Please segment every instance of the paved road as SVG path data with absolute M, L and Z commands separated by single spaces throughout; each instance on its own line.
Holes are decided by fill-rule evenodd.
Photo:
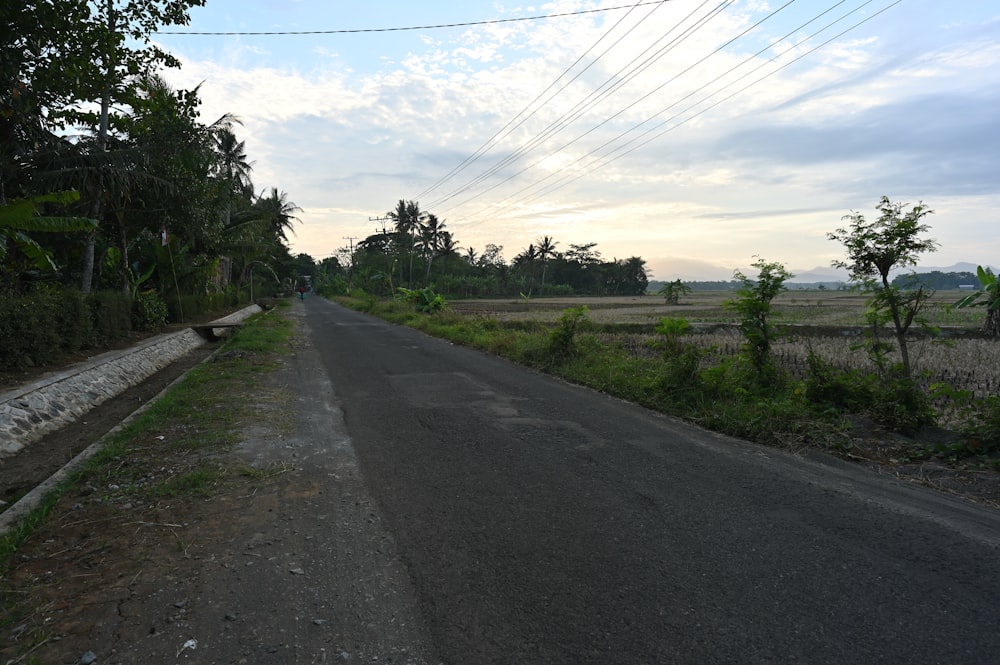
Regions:
M 614 664 L 665 663 L 1000 663 L 1000 515 L 927 490 L 906 486 L 835 461 L 801 459 L 719 436 L 500 360 L 361 315 L 316 298 L 304 303 L 313 340 L 330 377 L 363 473 L 414 585 L 420 614 L 440 659 L 452 665 L 506 663 Z

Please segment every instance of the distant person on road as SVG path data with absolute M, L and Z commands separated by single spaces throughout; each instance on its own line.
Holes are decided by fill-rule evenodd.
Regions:
M 304 300 L 305 298 L 306 288 L 304 285 L 300 285 L 298 289 L 299 295 L 300 295 L 300 299 Z

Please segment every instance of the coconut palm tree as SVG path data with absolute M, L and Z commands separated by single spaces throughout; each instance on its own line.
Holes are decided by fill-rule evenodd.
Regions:
M 541 289 L 544 292 L 547 265 L 548 259 L 555 257 L 555 246 L 559 243 L 554 241 L 550 236 L 545 236 L 538 242 L 537 249 L 537 255 L 542 264 Z
M 420 244 L 425 257 L 426 265 L 425 283 L 429 284 L 433 259 L 434 259 L 440 249 L 442 237 L 445 233 L 444 228 L 446 224 L 432 213 L 426 215 L 426 220 L 420 230 Z
M 255 204 L 256 211 L 264 223 L 266 228 L 278 238 L 287 244 L 288 240 L 286 232 L 291 231 L 294 235 L 293 222 L 300 221 L 294 214 L 303 210 L 287 199 L 287 193 L 272 187 L 266 198 L 262 193 L 258 198 Z
M 409 257 L 409 273 L 408 282 L 409 286 L 413 286 L 413 261 L 416 248 L 416 239 L 425 220 L 425 214 L 421 211 L 417 202 L 413 201 L 405 201 L 401 199 L 394 210 L 387 215 L 396 222 L 396 232 L 410 237 Z
M 253 164 L 247 160 L 244 141 L 239 141 L 232 129 L 232 125 L 240 121 L 230 118 L 222 121 L 214 126 L 213 136 L 215 144 L 216 158 L 215 171 L 221 185 L 223 198 L 225 202 L 225 226 L 230 227 L 234 200 L 249 198 L 245 195 L 250 192 L 252 197 L 253 188 L 250 179 Z

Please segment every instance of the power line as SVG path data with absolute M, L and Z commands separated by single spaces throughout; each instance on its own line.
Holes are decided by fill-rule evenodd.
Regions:
M 874 0 L 868 0 L 790 47 L 712 93 L 706 96 L 603 156 L 593 159 L 579 174 L 564 176 L 558 181 L 532 194 L 528 194 L 505 205 L 493 204 L 474 213 L 469 217 L 475 217 L 484 213 L 492 206 L 502 210 L 509 209 L 519 204 L 536 200 L 588 175 L 633 152 L 735 97 L 873 19 L 904 0 L 896 0 L 833 36 L 719 100 L 661 131 L 656 132 L 673 121 L 768 65 L 773 63 L 784 54 L 810 40 L 869 4 Z M 555 172 L 507 197 L 509 199 L 537 187 L 546 181 L 596 153 L 655 118 L 679 103 L 707 87 L 780 42 L 782 38 L 729 70 L 661 111 Z M 842 4 L 843 0 L 796 29 L 800 29 Z M 629 146 L 654 132 L 658 133 L 633 146 Z
M 653 0 L 629 5 L 532 16 L 457 23 L 385 28 L 349 29 L 313 31 L 246 31 L 232 32 L 226 31 L 214 32 L 192 31 L 157 31 L 156 34 L 169 35 L 228 36 L 290 36 L 371 33 L 422 30 L 489 25 L 529 21 L 606 12 L 649 5 L 659 5 L 672 0 Z
M 736 0 L 723 0 L 711 11 L 683 30 L 680 35 L 671 39 L 654 54 L 623 76 L 621 74 L 641 59 L 657 45 L 667 39 L 711 0 L 705 0 L 674 26 L 664 35 L 612 75 L 586 97 L 532 138 L 510 153 L 499 162 L 457 189 L 433 202 L 432 206 L 444 203 L 469 190 L 497 173 L 520 157 L 529 153 L 546 140 L 559 133 L 603 100 L 626 85 L 633 79 L 690 37 Z M 496 185 L 480 193 L 482 195 L 496 187 Z M 497 185 L 506 182 L 511 178 L 507 178 Z M 618 44 L 622 40 L 617 40 L 612 47 Z M 521 169 L 515 176 L 527 169 Z M 556 97 L 553 95 L 546 103 Z M 606 50 L 598 59 L 606 54 Z M 557 92 L 565 90 L 565 86 Z M 526 168 L 533 167 L 536 163 Z
M 544 157 L 531 163 L 480 193 L 457 205 L 462 205 L 499 187 L 525 172 L 533 168 L 546 159 L 564 150 L 645 100 L 669 85 L 685 74 L 694 69 L 722 51 L 776 15 L 795 2 L 797 0 L 788 0 L 785 4 L 750 26 L 737 35 L 731 38 L 708 54 L 658 86 L 654 88 L 601 122 L 557 148 Z M 696 25 L 691 28 L 682 36 L 681 41 L 685 40 L 730 4 L 730 2 L 720 5 Z M 556 130 L 543 136 L 530 147 L 532 149 L 548 138 L 561 131 L 571 122 L 582 115 L 585 109 L 574 116 L 569 122 L 565 123 Z M 629 81 L 642 70 L 637 69 L 630 73 Z M 663 53 L 658 53 L 657 58 L 662 57 Z M 610 94 L 615 90 L 609 90 L 605 94 Z M 492 175 L 495 170 L 485 175 Z M 644 64 L 650 63 L 651 58 Z M 667 46 L 673 47 L 673 43 Z M 459 194 L 460 191 L 451 196 Z
M 652 15 L 663 3 L 658 5 L 603 52 L 583 68 L 545 101 L 525 116 L 527 111 L 547 93 L 605 39 L 638 7 L 644 3 L 638 2 L 625 14 L 592 45 L 517 114 L 473 153 L 448 173 L 418 195 L 418 199 L 440 187 L 492 149 L 519 127 L 532 117 L 542 108 L 599 61 L 611 49 Z

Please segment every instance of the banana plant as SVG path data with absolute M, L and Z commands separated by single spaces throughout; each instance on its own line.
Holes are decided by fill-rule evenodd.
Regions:
M 977 266 L 977 276 L 982 288 L 978 291 L 968 295 L 954 304 L 954 308 L 977 307 L 983 307 L 987 309 L 986 319 L 983 326 L 984 331 L 993 336 L 1000 336 L 1000 282 L 991 269 Z
M 28 234 L 37 232 L 50 233 L 59 233 L 92 230 L 98 226 L 96 220 L 81 217 L 63 216 L 49 216 L 41 214 L 42 206 L 47 203 L 64 205 L 77 201 L 80 193 L 73 191 L 66 191 L 13 200 L 0 205 L 0 262 L 7 256 L 8 240 L 39 269 L 54 271 L 58 269 L 53 259 L 51 251 L 47 250 Z

